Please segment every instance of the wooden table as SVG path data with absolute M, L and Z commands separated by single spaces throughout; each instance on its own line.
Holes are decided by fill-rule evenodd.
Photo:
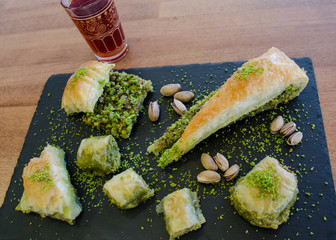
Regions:
M 291 57 L 310 57 L 314 65 L 334 179 L 336 179 L 336 119 L 335 105 L 336 101 L 336 2 L 331 0 L 318 1 L 312 0 L 284 0 L 278 1 L 248 0 L 115 0 L 129 45 L 129 52 L 125 58 L 117 63 L 117 68 L 149 67 L 154 66 L 245 60 L 260 55 L 274 45 Z M 31 120 L 44 85 L 50 75 L 60 73 L 71 73 L 83 62 L 95 59 L 89 48 L 57 0 L 53 1 L 47 0 L 0 0 L 0 51 L 2 56 L 0 62 L 0 202 L 2 204 L 8 185 L 22 147 Z

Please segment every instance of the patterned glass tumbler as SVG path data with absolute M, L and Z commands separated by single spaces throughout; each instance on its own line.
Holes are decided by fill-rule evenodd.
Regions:
M 92 50 L 99 61 L 108 62 L 115 62 L 123 58 L 128 51 L 128 47 L 122 27 L 115 5 L 114 0 L 60 0 L 61 4 L 68 14 Z

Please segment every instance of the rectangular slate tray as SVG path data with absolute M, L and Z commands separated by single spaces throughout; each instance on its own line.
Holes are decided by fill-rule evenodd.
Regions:
M 81 139 L 94 135 L 103 135 L 103 133 L 92 129 L 84 124 L 75 117 L 67 117 L 64 111 L 60 110 L 62 93 L 70 74 L 60 74 L 51 76 L 47 82 L 41 96 L 3 204 L 0 210 L 0 239 L 169 239 L 162 215 L 156 215 L 156 205 L 158 200 L 177 189 L 189 187 L 198 194 L 203 212 L 207 222 L 198 230 L 184 235 L 180 239 L 328 239 L 334 239 L 336 235 L 336 200 L 325 134 L 312 63 L 309 58 L 296 58 L 297 64 L 306 70 L 310 80 L 308 85 L 299 97 L 284 105 L 280 105 L 275 109 L 235 123 L 217 132 L 198 145 L 180 161 L 169 166 L 164 170 L 157 167 L 157 158 L 146 153 L 146 149 L 151 142 L 160 136 L 170 124 L 177 120 L 179 116 L 172 111 L 170 106 L 171 98 L 162 97 L 159 91 L 164 84 L 175 82 L 181 83 L 183 90 L 194 90 L 197 97 L 219 87 L 244 62 L 232 62 L 132 69 L 124 69 L 125 72 L 135 74 L 152 81 L 155 91 L 149 95 L 128 140 L 118 140 L 123 162 L 128 162 L 151 186 L 157 190 L 154 197 L 136 208 L 122 211 L 112 205 L 102 191 L 101 184 L 110 179 L 113 175 L 88 181 L 83 180 L 84 176 L 75 163 L 76 153 Z M 289 220 L 276 230 L 259 228 L 251 225 L 236 213 L 229 200 L 229 188 L 237 181 L 227 182 L 223 179 L 219 184 L 209 185 L 196 183 L 196 177 L 203 169 L 200 162 L 200 157 L 203 152 L 207 152 L 212 156 L 219 152 L 228 157 L 231 165 L 237 162 L 241 167 L 240 177 L 244 175 L 251 169 L 250 162 L 256 163 L 268 155 L 275 157 L 297 173 L 299 189 L 298 199 L 293 208 Z M 21 176 L 24 167 L 32 157 L 38 156 L 47 143 L 57 145 L 65 150 L 68 171 L 83 205 L 83 210 L 73 226 L 61 221 L 49 218 L 42 218 L 35 213 L 25 214 L 15 210 L 23 191 Z M 286 121 L 294 120 L 304 135 L 303 142 L 294 148 L 289 147 L 281 135 L 271 135 L 268 130 L 272 119 L 278 115 L 283 115 Z M 159 122 L 154 124 L 147 119 L 147 108 L 149 101 L 159 100 L 161 111 Z

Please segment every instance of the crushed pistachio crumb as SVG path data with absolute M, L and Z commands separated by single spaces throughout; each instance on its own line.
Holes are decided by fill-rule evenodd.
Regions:
M 249 79 L 252 75 L 256 75 L 260 73 L 263 73 L 264 69 L 263 67 L 257 66 L 257 63 L 255 62 L 251 62 L 243 65 L 242 68 L 239 69 L 235 72 L 234 77 L 235 79 L 242 80 L 249 80 Z
M 264 198 L 268 199 L 269 198 L 278 197 L 279 193 L 278 184 L 280 181 L 280 177 L 276 174 L 276 170 L 273 166 L 269 166 L 267 169 L 263 170 L 258 170 L 251 173 L 247 178 L 248 182 L 251 186 L 255 187 L 260 191 L 257 195 L 258 198 Z
M 49 189 L 54 185 L 52 175 L 51 177 L 50 171 L 50 167 L 48 162 L 47 162 L 41 167 L 36 167 L 36 168 L 32 174 L 28 176 L 32 183 L 35 182 L 39 182 L 43 185 L 41 185 L 41 189 L 42 193 Z
M 86 68 L 82 67 L 80 67 L 74 75 L 72 79 L 71 78 L 70 87 L 76 85 L 74 84 L 78 81 L 77 80 L 87 75 Z

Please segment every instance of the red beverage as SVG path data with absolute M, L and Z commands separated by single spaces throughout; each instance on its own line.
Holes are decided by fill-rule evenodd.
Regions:
M 128 50 L 128 47 L 118 14 L 113 0 L 61 0 L 61 4 L 67 12 L 91 48 L 98 60 L 106 62 L 114 62 L 119 60 L 125 56 Z

